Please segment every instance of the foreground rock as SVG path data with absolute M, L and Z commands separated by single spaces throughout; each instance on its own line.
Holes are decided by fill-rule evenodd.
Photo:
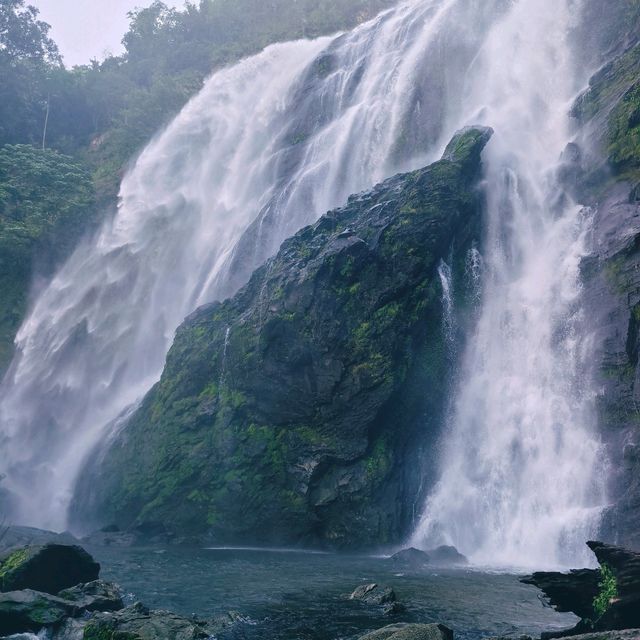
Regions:
M 453 640 L 453 631 L 445 626 L 438 624 L 407 624 L 391 625 L 365 635 L 360 638 L 360 640 Z
M 31 632 L 36 633 L 44 628 L 59 626 L 63 621 L 76 612 L 76 608 L 73 603 L 52 595 L 27 589 L 20 591 L 15 591 L 0 594 L 0 637 L 16 633 Z
M 83 626 L 82 635 L 77 634 L 78 622 L 72 622 L 68 624 L 66 629 L 60 632 L 61 640 L 98 640 L 107 639 L 121 640 L 204 640 L 209 639 L 233 622 L 231 618 L 227 621 L 208 622 L 194 618 L 186 618 L 167 611 L 158 611 L 150 610 L 141 604 L 137 602 L 135 605 L 114 613 L 102 613 L 94 614 Z
M 26 589 L 31 589 L 55 595 L 62 590 L 72 587 L 80 583 L 91 582 L 98 578 L 100 567 L 86 551 L 78 546 L 47 544 L 43 546 L 29 546 L 14 550 L 0 560 L 0 589 L 5 592 Z
M 587 543 L 596 556 L 602 568 L 597 570 L 582 569 L 565 574 L 554 572 L 540 572 L 523 579 L 522 582 L 536 586 L 544 592 L 550 603 L 559 611 L 576 613 L 582 619 L 572 631 L 571 635 L 592 631 L 608 631 L 640 628 L 640 554 L 618 547 L 598 542 Z M 543 638 L 565 637 L 566 633 L 543 634 Z
M 98 611 L 104 612 L 111 611 L 117 611 L 123 608 L 124 606 L 119 589 L 114 585 L 101 580 L 97 580 L 92 582 L 84 584 L 80 584 L 72 588 L 59 592 L 59 597 L 69 602 L 73 603 L 76 609 L 89 612 Z
M 247 285 L 232 299 L 200 308 L 179 328 L 162 376 L 105 455 L 90 459 L 72 510 L 80 520 L 98 527 L 108 524 L 128 532 L 132 527 L 164 527 L 166 535 L 203 536 L 218 543 L 267 544 L 316 544 L 335 547 L 360 547 L 401 540 L 412 526 L 413 504 L 422 500 L 430 468 L 429 454 L 444 420 L 448 381 L 440 282 L 437 273 L 441 258 L 452 262 L 458 295 L 465 296 L 465 256 L 479 236 L 480 154 L 492 134 L 489 129 L 475 128 L 463 131 L 450 143 L 443 160 L 424 169 L 392 178 L 367 193 L 352 197 L 344 208 L 332 212 L 283 243 L 278 254 L 255 272 Z
M 381 586 L 375 583 L 358 586 L 349 597 L 349 599 L 359 601 L 369 605 L 381 606 L 383 611 L 384 615 L 392 615 L 405 611 L 404 605 L 397 601 L 396 593 L 392 587 Z

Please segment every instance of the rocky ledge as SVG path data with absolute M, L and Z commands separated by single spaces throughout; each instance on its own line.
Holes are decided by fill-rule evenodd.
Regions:
M 598 542 L 587 542 L 588 546 L 594 553 L 600 565 L 600 569 L 587 569 L 575 570 L 567 574 L 552 572 L 537 572 L 521 581 L 536 586 L 542 590 L 552 606 L 562 612 L 573 612 L 582 619 L 575 628 L 566 632 L 554 634 L 543 634 L 543 638 L 555 638 L 597 632 L 593 639 L 614 637 L 605 635 L 601 632 L 640 629 L 640 554 L 623 548 Z M 635 636 L 630 637 L 640 638 L 640 632 Z

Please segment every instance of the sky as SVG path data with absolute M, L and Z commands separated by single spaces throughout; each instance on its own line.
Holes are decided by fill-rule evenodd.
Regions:
M 137 7 L 150 5 L 151 0 L 29 0 L 27 4 L 32 4 L 40 10 L 40 18 L 51 25 L 51 35 L 58 45 L 67 66 L 88 63 L 92 58 L 103 59 L 106 53 L 118 54 L 122 52 L 121 40 L 128 27 L 127 12 Z M 183 4 L 180 0 L 164 0 L 167 5 L 179 6 Z

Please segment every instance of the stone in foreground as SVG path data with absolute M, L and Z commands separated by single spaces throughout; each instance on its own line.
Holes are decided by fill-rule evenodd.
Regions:
M 64 620 L 74 613 L 75 606 L 70 602 L 52 595 L 27 589 L 19 591 L 14 591 L 0 594 L 0 636 L 4 636 L 17 633 L 32 632 L 37 632 L 46 627 L 52 627 L 60 625 Z
M 85 550 L 78 546 L 55 544 L 47 544 L 42 546 L 30 546 L 12 551 L 0 561 L 0 590 L 4 592 L 30 589 L 54 595 L 65 589 L 70 588 L 80 583 L 92 582 L 98 578 L 100 566 Z
M 453 631 L 445 626 L 438 624 L 393 624 L 385 627 L 360 637 L 360 640 L 453 640 Z
M 124 608 L 119 589 L 113 584 L 101 580 L 97 580 L 92 582 L 84 584 L 80 584 L 72 588 L 60 592 L 58 596 L 68 601 L 73 603 L 76 607 L 89 612 L 99 611 L 103 612 L 112 611 L 117 611 Z
M 115 613 L 106 613 L 94 614 L 84 628 L 81 638 L 85 640 L 100 640 L 104 638 L 124 640 L 205 640 L 212 637 L 223 628 L 231 624 L 235 621 L 230 617 L 228 622 L 208 622 L 193 618 L 188 619 L 167 611 L 151 611 L 140 603 L 136 603 L 132 606 Z

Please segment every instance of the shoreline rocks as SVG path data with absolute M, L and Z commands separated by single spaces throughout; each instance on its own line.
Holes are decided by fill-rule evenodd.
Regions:
M 523 583 L 533 585 L 541 589 L 552 606 L 560 612 L 572 612 L 582 619 L 573 629 L 561 632 L 541 634 L 543 639 L 559 638 L 592 632 L 613 631 L 640 628 L 640 554 L 623 548 L 599 542 L 592 541 L 587 543 L 601 565 L 601 569 L 587 569 L 575 570 L 568 573 L 550 572 L 538 572 L 521 579 Z
M 0 592 L 0 638 L 16 635 L 25 637 L 45 631 L 49 640 L 205 640 L 235 623 L 241 616 L 232 613 L 206 621 L 195 617 L 187 618 L 164 610 L 151 610 L 139 603 L 125 608 L 118 586 L 98 579 L 100 566 L 82 547 L 49 544 L 41 546 L 25 547 L 9 552 L 0 563 L 0 575 L 4 581 L 3 586 L 23 586 L 23 588 Z M 69 583 L 78 577 L 90 579 L 85 582 Z

